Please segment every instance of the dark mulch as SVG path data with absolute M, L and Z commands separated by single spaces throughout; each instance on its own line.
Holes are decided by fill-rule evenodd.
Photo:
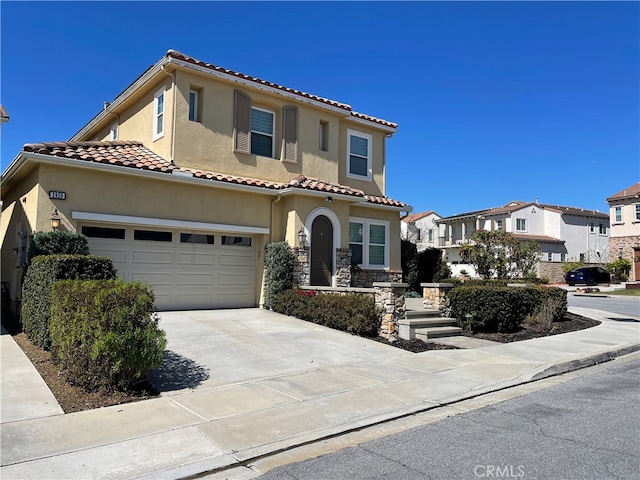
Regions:
M 415 353 L 433 350 L 442 350 L 457 349 L 456 347 L 452 346 L 428 342 L 424 342 L 421 340 L 415 339 L 410 341 L 408 340 L 398 339 L 390 343 L 386 338 L 381 337 L 377 337 L 372 340 Z
M 89 392 L 78 386 L 72 385 L 65 380 L 60 370 L 52 360 L 49 352 L 33 345 L 28 339 L 25 334 L 20 332 L 14 323 L 8 321 L 5 326 L 16 342 L 26 354 L 52 392 L 58 402 L 65 413 L 69 413 L 115 405 L 133 402 L 155 397 L 160 394 L 147 382 L 142 382 L 126 392 L 103 390 Z

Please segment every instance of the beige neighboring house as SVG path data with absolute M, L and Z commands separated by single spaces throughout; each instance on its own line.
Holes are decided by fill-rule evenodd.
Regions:
M 412 210 L 409 205 L 386 197 L 385 141 L 396 132 L 397 124 L 354 111 L 348 104 L 309 94 L 204 62 L 172 50 L 147 70 L 66 142 L 26 144 L 1 177 L 3 207 L 1 231 L 3 280 L 10 281 L 12 298 L 19 292 L 28 235 L 36 231 L 49 231 L 54 210 L 61 216 L 61 229 L 86 235 L 92 253 L 112 257 L 121 278 L 149 282 L 154 288 L 159 309 L 251 307 L 261 304 L 265 246 L 272 241 L 284 241 L 297 248 L 302 239 L 309 255 L 299 255 L 303 265 L 302 283 L 319 286 L 370 286 L 373 281 L 401 281 L 399 216 Z M 359 265 L 361 274 L 351 282 L 351 263 Z
M 401 232 L 402 238 L 416 244 L 417 249 L 420 253 L 428 248 L 436 248 L 438 244 L 438 227 L 435 221 L 443 218 L 434 211 L 427 211 L 425 212 L 415 213 L 404 216 L 401 220 Z
M 640 181 L 607 198 L 607 201 L 610 207 L 611 229 L 610 248 L 610 255 L 611 261 L 621 258 L 625 258 L 632 262 L 632 266 L 629 278 L 630 281 L 640 281 Z

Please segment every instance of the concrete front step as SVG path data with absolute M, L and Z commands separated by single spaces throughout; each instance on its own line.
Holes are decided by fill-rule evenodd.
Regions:
M 419 309 L 415 310 L 405 310 L 405 318 L 409 319 L 410 318 L 435 317 L 438 317 L 443 314 L 440 310 L 436 309 Z
M 418 331 L 429 331 L 434 332 L 430 338 L 434 338 L 433 335 L 439 335 L 439 332 L 444 332 L 439 336 L 458 335 L 461 330 L 457 325 L 456 318 L 431 316 L 431 315 L 424 316 L 413 316 L 398 320 L 398 335 L 401 339 L 412 340 L 415 338 Z M 440 329 L 450 329 L 448 330 L 438 330 Z
M 462 330 L 460 327 L 442 326 L 444 327 L 439 327 L 419 328 L 415 330 L 415 338 L 424 341 L 433 340 L 431 339 L 442 337 L 448 337 L 460 335 L 462 334 Z

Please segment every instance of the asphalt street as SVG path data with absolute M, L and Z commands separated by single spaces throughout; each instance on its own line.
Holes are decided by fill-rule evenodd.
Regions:
M 257 478 L 264 480 L 313 479 L 349 480 L 366 479 L 488 479 L 493 478 L 602 480 L 607 479 L 637 479 L 640 468 L 640 411 L 637 407 L 640 400 L 640 356 L 634 355 L 574 373 L 575 378 L 560 384 L 486 407 L 442 420 L 303 462 L 279 467 Z
M 615 297 L 577 296 L 569 293 L 568 298 L 568 306 L 573 307 L 590 308 L 625 315 L 640 317 L 640 297 Z

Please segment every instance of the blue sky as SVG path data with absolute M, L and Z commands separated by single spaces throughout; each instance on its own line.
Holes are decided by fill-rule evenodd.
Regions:
M 213 64 L 352 105 L 354 110 L 398 123 L 398 131 L 387 143 L 387 196 L 412 204 L 415 211 L 434 210 L 445 216 L 521 200 L 607 210 L 605 198 L 640 180 L 640 4 L 636 2 L 124 2 L 1 2 L 1 101 L 12 119 L 2 127 L 1 148 L 3 172 L 25 143 L 67 140 L 149 66 L 171 48 Z

